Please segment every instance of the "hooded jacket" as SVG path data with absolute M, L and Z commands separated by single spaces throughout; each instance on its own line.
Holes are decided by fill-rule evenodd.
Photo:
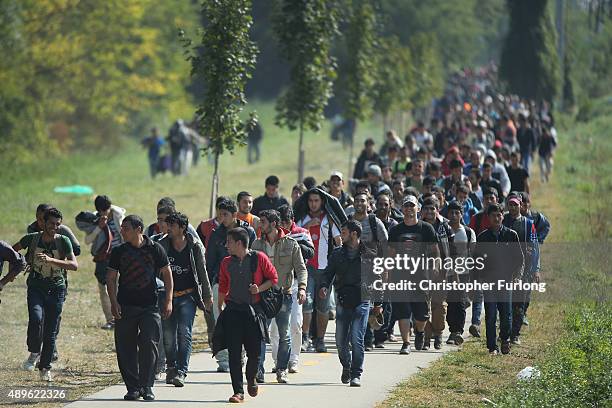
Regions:
M 206 264 L 209 280 L 211 285 L 218 283 L 220 266 L 223 259 L 229 255 L 226 245 L 228 229 L 222 224 L 214 230 L 208 241 L 206 248 Z M 256 234 L 252 227 L 246 222 L 237 219 L 236 222 L 237 223 L 236 227 L 242 227 L 248 232 L 249 238 L 249 249 L 256 238 Z

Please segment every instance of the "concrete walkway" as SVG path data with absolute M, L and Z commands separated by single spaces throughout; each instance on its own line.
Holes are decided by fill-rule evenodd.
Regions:
M 259 386 L 259 395 L 254 399 L 245 394 L 245 403 L 252 407 L 319 408 L 330 406 L 372 407 L 378 402 L 383 401 L 396 384 L 427 366 L 447 352 L 458 348 L 444 344 L 443 350 L 414 351 L 409 355 L 398 355 L 402 343 L 387 343 L 384 349 L 377 349 L 366 353 L 364 370 L 361 388 L 352 388 L 340 382 L 341 367 L 336 352 L 334 338 L 335 325 L 330 321 L 326 341 L 329 353 L 303 353 L 300 358 L 299 373 L 289 375 L 290 384 L 277 384 L 275 374 L 269 373 L 273 363 L 269 350 L 266 360 L 266 383 Z M 184 388 L 177 388 L 162 381 L 158 381 L 153 389 L 157 400 L 147 403 L 160 407 L 178 407 L 182 408 L 225 405 L 232 394 L 232 390 L 229 373 L 216 373 L 216 362 L 208 351 L 192 355 L 189 374 Z M 133 406 L 134 402 L 127 402 L 122 399 L 126 392 L 125 385 L 119 384 L 105 389 L 67 406 L 73 408 L 104 408 Z M 469 326 L 471 310 L 468 309 L 467 321 L 465 335 Z M 444 342 L 449 334 L 447 330 L 444 335 Z

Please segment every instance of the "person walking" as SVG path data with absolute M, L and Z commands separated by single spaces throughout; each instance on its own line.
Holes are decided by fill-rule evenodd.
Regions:
M 297 281 L 297 301 L 299 305 L 303 304 L 306 298 L 307 272 L 298 242 L 289 235 L 289 231 L 284 230 L 281 226 L 280 214 L 275 210 L 266 210 L 260 213 L 262 228 L 262 236 L 252 244 L 252 249 L 260 251 L 267 255 L 277 271 L 279 284 L 276 286 L 281 289 L 283 294 L 283 303 L 280 311 L 274 319 L 278 333 L 278 340 L 271 346 L 277 349 L 275 364 L 276 378 L 278 383 L 288 383 L 288 366 L 291 353 L 290 323 L 292 310 L 294 281 Z M 262 341 L 259 363 L 258 377 L 263 377 L 265 357 L 266 343 Z M 268 328 L 272 320 L 268 319 Z
M 25 235 L 13 246 L 13 250 L 18 251 L 27 248 L 26 259 L 30 269 L 27 281 L 28 327 L 27 343 L 30 354 L 28 358 L 24 363 L 24 368 L 33 370 L 37 363 L 41 380 L 49 382 L 54 381 L 51 372 L 51 364 L 53 352 L 56 348 L 57 327 L 60 319 L 66 294 L 66 272 L 78 270 L 78 264 L 69 239 L 57 233 L 64 217 L 57 208 L 51 208 L 46 210 L 43 217 L 45 224 L 43 231 Z
M 165 319 L 172 315 L 173 297 L 173 280 L 168 258 L 162 246 L 143 234 L 144 226 L 142 219 L 136 215 L 127 215 L 121 225 L 121 233 L 125 242 L 112 251 L 107 270 L 107 280 L 112 313 L 115 320 L 115 345 L 119 369 L 127 390 L 124 400 L 136 400 L 141 397 L 149 402 L 156 399 L 152 389 L 154 383 L 159 341 L 161 334 L 161 323 L 156 280 L 157 275 L 162 277 L 166 293 L 166 298 L 160 314 Z
M 218 329 L 222 332 L 229 356 L 229 363 L 233 394 L 228 401 L 232 403 L 239 403 L 244 401 L 244 386 L 242 366 L 242 349 L 245 349 L 247 358 L 246 367 L 247 391 L 252 398 L 258 395 L 258 387 L 256 377 L 261 346 L 261 342 L 264 337 L 258 319 L 262 318 L 260 313 L 254 309 L 261 300 L 260 294 L 278 283 L 278 276 L 276 270 L 266 255 L 262 252 L 249 250 L 249 235 L 245 229 L 240 227 L 227 230 L 227 247 L 229 255 L 222 260 L 219 275 L 219 292 L 217 302 L 217 306 L 221 313 L 217 322 L 213 344 L 213 353 L 217 352 L 218 343 L 216 339 L 219 334 Z
M 168 319 L 162 321 L 163 339 L 167 367 L 166 374 L 166 383 L 183 388 L 187 374 L 192 347 L 192 329 L 195 316 L 196 308 L 211 311 L 213 302 L 212 291 L 206 269 L 204 250 L 202 243 L 186 230 L 190 220 L 184 215 L 176 212 L 166 216 L 165 222 L 168 226 L 168 234 L 163 238 L 159 242 L 166 253 L 172 270 L 173 288 L 173 300 L 172 313 Z

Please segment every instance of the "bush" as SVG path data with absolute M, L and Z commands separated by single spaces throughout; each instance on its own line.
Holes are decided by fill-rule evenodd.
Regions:
M 502 394 L 498 406 L 503 407 L 604 407 L 612 405 L 612 331 L 612 307 L 610 303 L 581 305 L 579 310 L 570 314 L 566 321 L 568 334 L 551 349 L 540 368 L 541 376 L 532 380 L 519 382 L 518 386 Z

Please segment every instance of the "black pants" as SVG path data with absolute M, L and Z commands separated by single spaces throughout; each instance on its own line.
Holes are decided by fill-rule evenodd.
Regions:
M 161 318 L 157 305 L 145 307 L 121 305 L 121 318 L 115 322 L 115 343 L 119 368 L 124 382 L 128 391 L 136 391 L 143 387 L 152 387 L 154 383 L 156 367 L 158 356 L 158 350 L 161 333 Z
M 466 310 L 469 300 L 465 291 L 447 291 L 447 311 L 446 320 L 449 327 L 449 330 L 452 334 L 456 332 L 462 334 L 466 319 Z
M 226 313 L 225 320 L 226 323 L 224 327 L 226 335 L 226 340 L 228 348 L 230 373 L 234 393 L 244 394 L 242 368 L 242 351 L 243 345 L 246 352 L 247 357 L 246 370 L 246 375 L 247 381 L 254 381 L 257 373 L 262 337 L 259 327 L 249 311 L 243 311 L 227 309 L 222 313 Z

